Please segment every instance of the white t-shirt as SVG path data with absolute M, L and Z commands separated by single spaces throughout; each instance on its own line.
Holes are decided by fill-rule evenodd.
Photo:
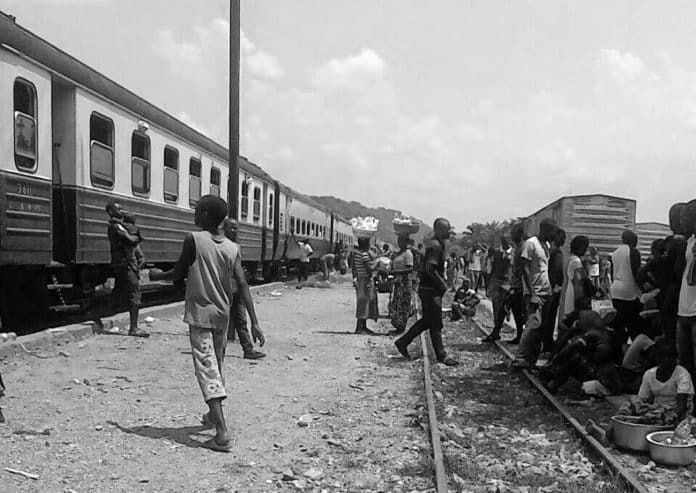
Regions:
M 582 263 L 580 259 L 577 255 L 571 254 L 569 260 L 566 272 L 565 283 L 566 281 L 566 291 L 564 301 L 563 314 L 566 315 L 573 312 L 575 309 L 575 289 L 573 281 L 577 268 L 582 268 Z
M 614 281 L 611 287 L 612 298 L 625 301 L 632 301 L 640 297 L 641 291 L 636 282 L 631 268 L 630 249 L 629 245 L 623 244 L 616 249 L 611 255 L 614 268 Z
M 694 387 L 689 372 L 683 367 L 677 364 L 670 378 L 665 382 L 661 382 L 656 378 L 657 367 L 647 370 L 643 376 L 638 396 L 644 401 L 654 396 L 654 403 L 663 407 L 672 408 L 676 406 L 676 394 L 683 394 L 694 395 Z M 690 415 L 693 408 L 693 400 L 691 397 L 687 399 L 687 405 Z
M 312 255 L 313 251 L 311 245 L 307 244 L 303 244 L 301 248 L 301 252 L 300 261 L 304 263 L 309 263 L 310 261 L 310 256 Z
M 525 241 L 522 247 L 521 257 L 529 261 L 531 277 L 530 281 L 533 294 L 539 296 L 547 296 L 551 294 L 551 286 L 548 274 L 548 270 L 549 250 L 548 245 L 543 245 L 537 237 L 533 236 Z
M 687 242 L 685 254 L 686 260 L 686 268 L 684 269 L 679 297 L 678 312 L 678 316 L 689 317 L 696 316 L 696 286 L 689 286 L 687 281 L 689 273 L 693 265 L 694 260 L 693 247 L 696 240 L 693 235 Z

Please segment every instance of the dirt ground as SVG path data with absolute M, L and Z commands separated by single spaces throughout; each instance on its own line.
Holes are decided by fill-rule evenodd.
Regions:
M 445 459 L 452 491 L 469 492 L 616 492 L 625 491 L 622 486 L 606 474 L 603 468 L 588 458 L 581 443 L 569 430 L 560 416 L 547 405 L 541 396 L 533 392 L 523 376 L 509 370 L 503 357 L 492 344 L 480 344 L 481 333 L 476 324 L 482 324 L 490 329 L 492 322 L 486 310 L 481 309 L 473 322 L 445 322 L 445 343 L 451 355 L 460 360 L 461 365 L 454 368 L 438 366 L 433 370 Z
M 153 333 L 148 340 L 106 335 L 43 350 L 46 360 L 28 355 L 0 363 L 8 393 L 1 403 L 8 421 L 0 426 L 0 491 L 82 492 L 101 491 L 427 491 L 433 487 L 429 439 L 420 422 L 425 422 L 421 365 L 396 358 L 391 338 L 349 335 L 354 327 L 354 294 L 348 282 L 329 289 L 283 287 L 257 295 L 257 311 L 269 341 L 263 349 L 269 357 L 253 362 L 241 358 L 241 347 L 230 342 L 226 364 L 226 413 L 237 441 L 233 453 L 223 454 L 200 447 L 213 433 L 199 425 L 199 418 L 206 409 L 194 377 L 187 331 L 179 313 L 169 313 L 144 326 Z M 9 473 L 7 467 L 39 476 L 36 480 Z M 300 416 L 307 416 L 308 426 L 298 426 Z M 379 330 L 388 332 L 387 321 L 380 321 Z

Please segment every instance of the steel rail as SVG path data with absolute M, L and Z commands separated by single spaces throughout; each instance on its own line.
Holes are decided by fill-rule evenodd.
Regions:
M 430 354 L 431 350 L 428 340 L 425 336 L 425 331 L 420 334 L 421 345 L 423 353 L 423 361 L 424 383 L 427 404 L 433 460 L 435 471 L 435 480 L 437 493 L 448 493 L 448 482 L 444 464 L 439 428 L 434 399 L 431 372 Z
M 588 433 L 585 429 L 562 403 L 546 389 L 538 378 L 529 370 L 523 368 L 522 372 L 528 380 L 562 416 L 575 430 L 577 434 L 585 441 L 595 454 L 599 455 L 604 462 L 636 493 L 649 493 L 648 491 L 632 472 L 623 466 L 601 443 Z M 514 362 L 515 357 L 510 350 L 499 341 L 495 341 L 495 345 L 503 355 Z M 478 322 L 474 321 L 475 325 L 481 332 L 487 336 L 489 335 Z

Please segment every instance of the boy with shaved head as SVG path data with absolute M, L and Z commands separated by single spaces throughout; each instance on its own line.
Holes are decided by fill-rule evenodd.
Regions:
M 227 203 L 219 197 L 208 195 L 198 201 L 195 211 L 195 224 L 203 230 L 190 233 L 185 237 L 181 255 L 174 268 L 166 272 L 156 269 L 150 270 L 150 279 L 172 281 L 187 278 L 184 321 L 189 324 L 189 332 L 196 377 L 209 410 L 202 418 L 203 424 L 216 428 L 216 436 L 206 443 L 207 448 L 225 452 L 232 450 L 232 440 L 228 432 L 221 403 L 226 397 L 222 368 L 229 325 L 230 311 L 235 293 L 239 293 L 251 319 L 251 332 L 253 339 L 263 345 L 265 339 L 258 322 L 239 254 L 237 246 L 222 233 L 221 226 L 227 214 Z
M 449 221 L 443 218 L 437 218 L 434 223 L 434 238 L 430 246 L 426 249 L 422 274 L 418 292 L 422 307 L 422 317 L 400 338 L 394 342 L 398 350 L 406 359 L 410 358 L 408 351 L 409 344 L 424 331 L 429 330 L 434 351 L 439 362 L 448 366 L 456 366 L 458 362 L 446 354 L 442 340 L 442 296 L 447 290 L 447 284 L 444 278 L 444 271 L 446 243 L 451 234 L 451 227 Z

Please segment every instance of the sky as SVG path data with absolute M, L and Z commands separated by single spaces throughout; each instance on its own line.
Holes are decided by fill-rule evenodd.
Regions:
M 602 193 L 637 199 L 637 220 L 666 222 L 670 204 L 696 198 L 696 94 L 696 2 L 521 0 L 243 0 L 241 6 L 240 152 L 291 187 L 308 194 L 331 195 L 373 206 L 391 207 L 430 221 L 445 215 L 460 229 L 473 222 L 525 216 L 563 195 Z M 219 142 L 227 144 L 228 1 L 217 0 L 0 0 L 0 10 L 17 16 L 17 22 Z

